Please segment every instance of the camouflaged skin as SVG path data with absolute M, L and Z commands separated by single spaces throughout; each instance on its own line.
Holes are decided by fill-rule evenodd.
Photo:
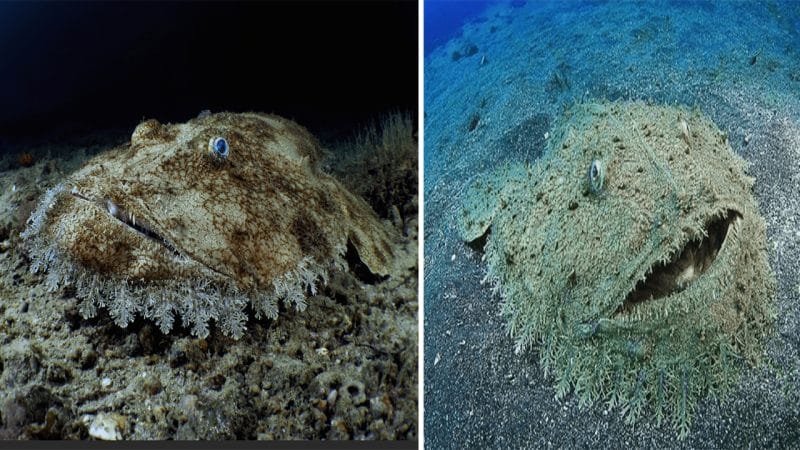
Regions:
M 249 113 L 206 114 L 182 124 L 163 124 L 149 119 L 136 127 L 129 143 L 95 157 L 44 196 L 24 235 L 31 251 L 33 271 L 47 269 L 50 288 L 73 282 L 87 301 L 83 313 L 93 316 L 95 306 L 107 306 L 122 327 L 138 312 L 158 320 L 163 329 L 170 330 L 173 313 L 180 313 L 198 335 L 207 333 L 208 319 L 239 324 L 222 324 L 227 333 L 240 336 L 244 304 L 251 303 L 256 313 L 276 317 L 278 299 L 304 309 L 307 291 L 315 292 L 317 282 L 326 280 L 328 271 L 345 267 L 343 258 L 349 243 L 372 274 L 388 275 L 393 258 L 394 232 L 378 219 L 370 207 L 317 167 L 322 155 L 318 142 L 304 128 L 291 121 L 272 115 Z M 214 152 L 213 142 L 222 137 L 229 147 L 224 157 Z M 169 314 L 168 323 L 158 318 Z
M 669 413 L 683 437 L 687 434 L 695 401 L 710 392 L 721 392 L 738 379 L 736 360 L 759 361 L 774 318 L 773 299 L 775 280 L 767 261 L 765 224 L 752 193 L 754 179 L 745 175 L 746 162 L 732 152 L 726 135 L 695 110 L 638 103 L 594 103 L 575 105 L 553 129 L 544 156 L 533 165 L 511 164 L 493 174 L 484 174 L 468 189 L 458 221 L 465 241 L 484 239 L 488 276 L 503 295 L 502 309 L 519 352 L 538 344 L 542 368 L 554 375 L 559 398 L 574 388 L 582 406 L 603 398 L 610 406 L 619 405 L 633 422 L 649 404 L 658 423 Z

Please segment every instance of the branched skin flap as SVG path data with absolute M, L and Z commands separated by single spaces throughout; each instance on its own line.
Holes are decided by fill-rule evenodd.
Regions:
M 144 121 L 134 131 L 129 143 L 94 158 L 60 185 L 47 192 L 23 234 L 31 253 L 32 271 L 47 270 L 49 287 L 55 289 L 66 283 L 75 283 L 85 316 L 94 315 L 97 306 L 107 306 L 118 325 L 126 326 L 138 312 L 157 321 L 163 330 L 169 331 L 177 312 L 198 336 L 206 336 L 210 319 L 217 321 L 225 333 L 239 338 L 244 331 L 245 307 L 249 302 L 257 315 L 276 316 L 278 299 L 303 309 L 307 290 L 314 292 L 319 281 L 325 281 L 330 270 L 345 267 L 343 257 L 349 241 L 367 267 L 375 274 L 388 274 L 392 259 L 393 232 L 380 221 L 365 202 L 348 192 L 340 183 L 317 168 L 321 155 L 318 142 L 303 127 L 280 117 L 256 113 L 203 115 L 184 124 L 161 124 L 155 120 Z
M 765 224 L 752 193 L 753 179 L 745 174 L 746 162 L 732 152 L 724 134 L 696 111 L 638 103 L 588 103 L 574 106 L 554 129 L 544 156 L 534 166 L 510 165 L 493 174 L 483 176 L 468 190 L 459 224 L 467 242 L 487 235 L 485 250 L 490 278 L 499 286 L 503 299 L 502 309 L 519 352 L 539 343 L 540 360 L 545 372 L 554 376 L 559 398 L 574 389 L 582 406 L 602 399 L 610 406 L 620 406 L 631 423 L 648 407 L 658 423 L 667 418 L 686 437 L 696 401 L 704 395 L 722 393 L 737 380 L 742 360 L 757 364 L 774 318 L 773 296 L 776 282 L 767 261 Z

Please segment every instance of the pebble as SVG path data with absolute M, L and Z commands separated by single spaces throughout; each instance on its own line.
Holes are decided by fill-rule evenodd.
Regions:
M 89 435 L 96 439 L 109 441 L 114 440 L 121 440 L 122 436 L 117 421 L 110 415 L 103 413 L 99 413 L 93 420 L 89 428 Z
M 112 380 L 110 378 L 106 377 L 101 380 L 101 385 L 103 388 L 107 388 L 108 387 L 112 384 Z
M 333 405 L 336 401 L 338 396 L 338 392 L 336 389 L 332 389 L 329 393 L 326 400 L 328 404 Z

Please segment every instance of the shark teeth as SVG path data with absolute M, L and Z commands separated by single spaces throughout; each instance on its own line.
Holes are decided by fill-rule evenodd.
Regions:
M 727 210 L 722 213 L 714 216 L 707 221 L 702 233 L 687 240 L 680 249 L 662 258 L 653 265 L 647 269 L 635 286 L 627 295 L 622 305 L 616 310 L 616 314 L 624 314 L 629 312 L 639 305 L 654 299 L 663 298 L 686 289 L 691 283 L 700 277 L 713 263 L 727 240 L 728 233 L 735 229 L 741 218 L 741 214 L 734 210 Z

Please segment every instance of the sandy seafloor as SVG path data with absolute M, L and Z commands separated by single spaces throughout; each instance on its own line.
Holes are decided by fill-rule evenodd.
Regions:
M 427 448 L 675 448 L 800 448 L 800 164 L 800 2 L 613 2 L 494 5 L 481 17 L 465 25 L 459 35 L 424 58 L 425 89 L 425 307 L 424 380 L 425 442 Z M 607 410 L 601 402 L 581 411 L 573 393 L 558 401 L 551 380 L 544 378 L 535 349 L 516 356 L 500 315 L 500 297 L 492 294 L 490 285 L 481 283 L 486 270 L 478 254 L 461 242 L 454 223 L 464 190 L 479 175 L 506 161 L 535 161 L 545 146 L 545 135 L 565 106 L 584 99 L 640 99 L 696 106 L 730 136 L 732 149 L 752 164 L 748 172 L 757 179 L 754 191 L 768 228 L 769 261 L 778 279 L 776 332 L 766 345 L 766 362 L 756 369 L 744 369 L 740 384 L 724 399 L 707 398 L 698 404 L 690 435 L 682 442 L 670 423 L 657 427 L 646 415 L 633 426 L 625 424 L 618 410 Z
M 96 317 L 86 321 L 78 312 L 74 289 L 63 289 L 49 294 L 43 287 L 43 275 L 29 273 L 29 262 L 17 236 L 42 191 L 58 182 L 91 156 L 128 140 L 131 129 L 124 135 L 100 135 L 70 143 L 19 148 L 0 156 L 0 439 L 84 439 L 93 437 L 92 428 L 107 430 L 101 435 L 126 439 L 416 439 L 418 386 L 417 214 L 409 214 L 393 224 L 404 237 L 395 250 L 402 262 L 388 280 L 373 284 L 363 282 L 351 272 L 338 272 L 311 298 L 304 313 L 282 307 L 275 321 L 249 319 L 245 336 L 237 341 L 226 337 L 212 325 L 209 337 L 200 340 L 178 325 L 166 336 L 153 324 L 140 318 L 126 328 L 117 327 L 103 308 Z M 21 168 L 17 158 L 21 152 L 31 152 L 35 165 Z M 416 212 L 415 197 L 399 210 Z

